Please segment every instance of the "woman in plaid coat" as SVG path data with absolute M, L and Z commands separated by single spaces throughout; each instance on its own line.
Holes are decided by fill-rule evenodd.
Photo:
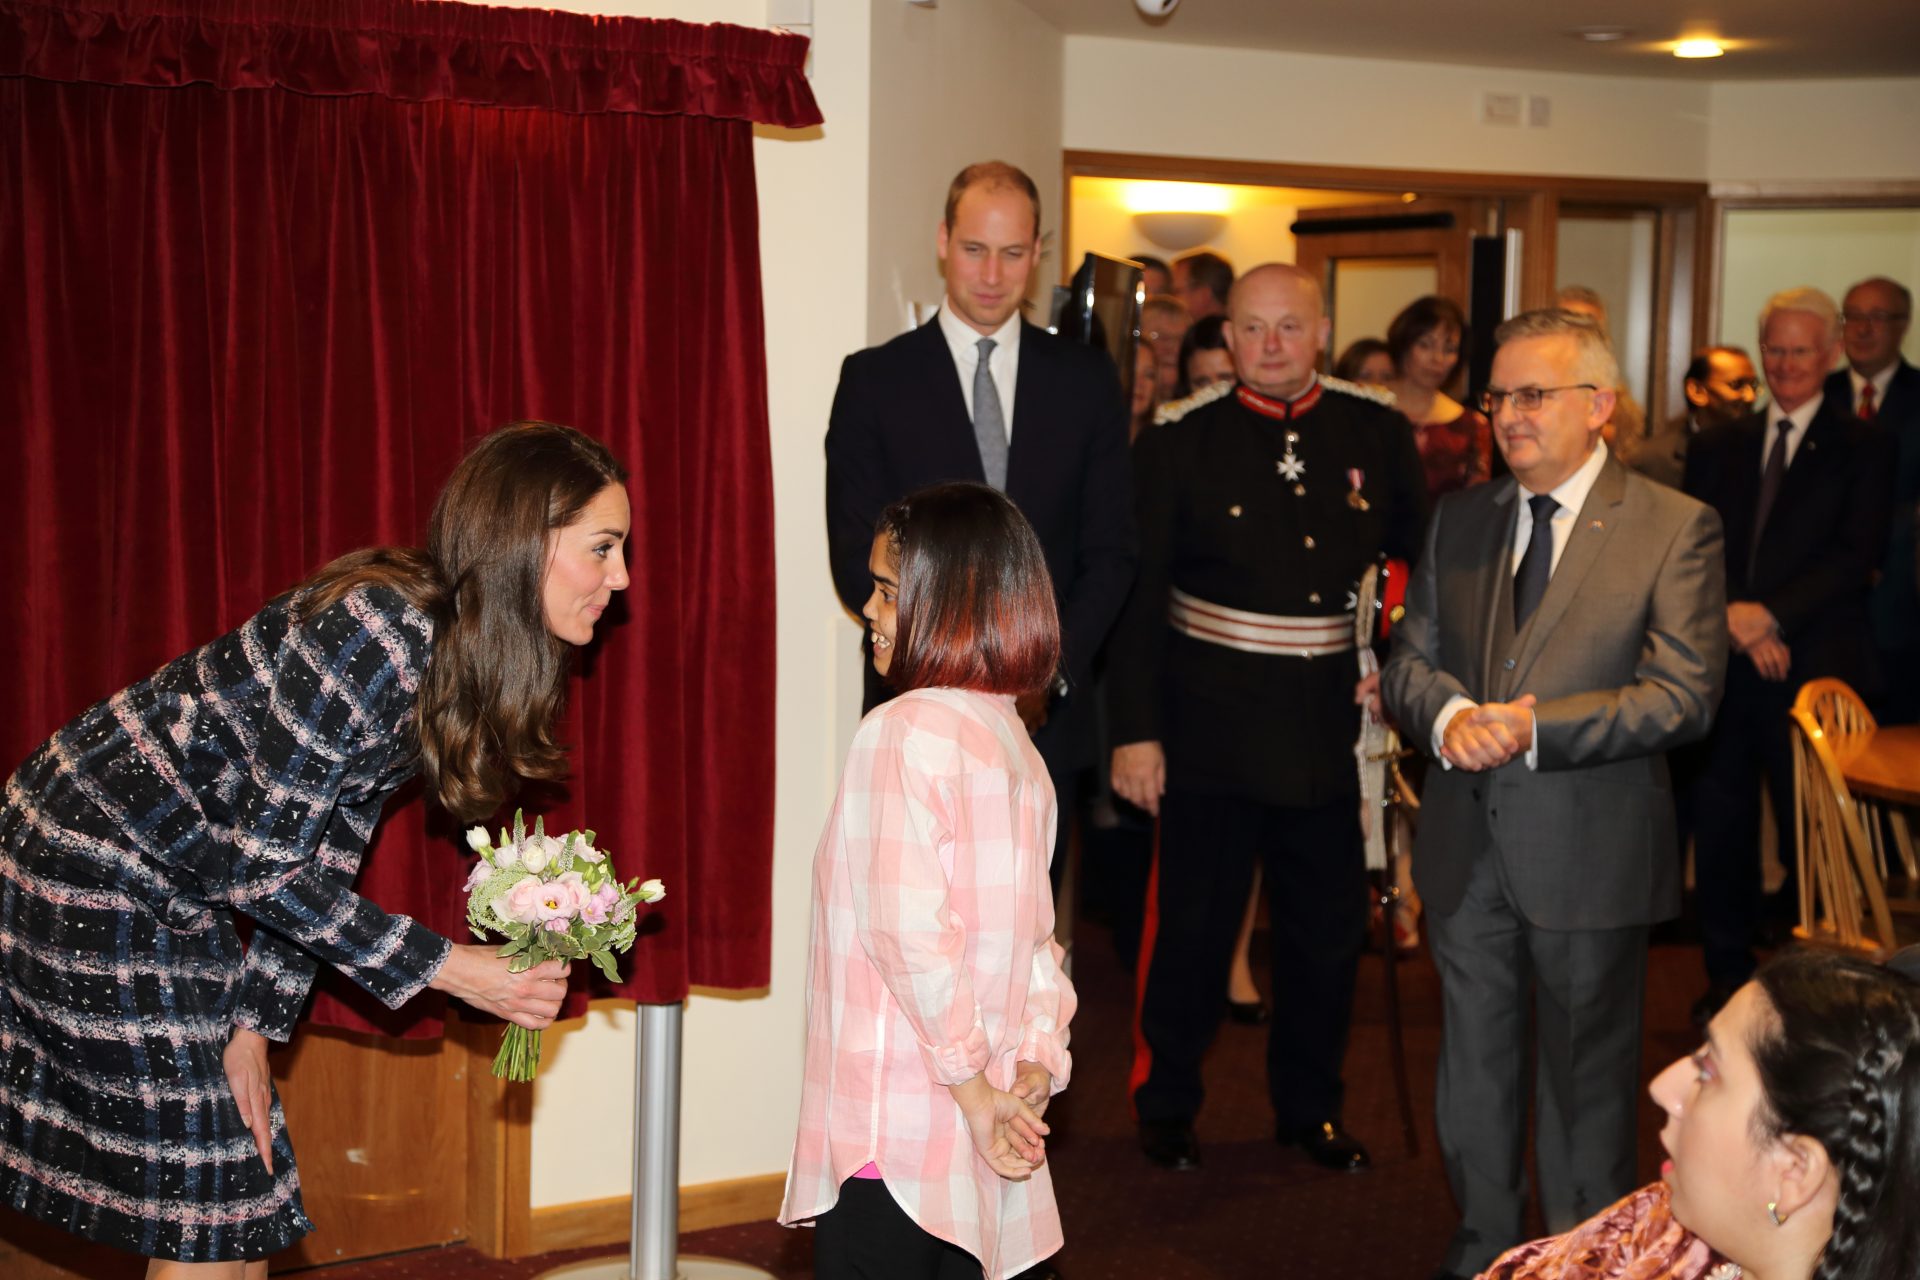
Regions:
M 883 513 L 869 564 L 875 587 L 866 607 L 876 668 L 900 693 L 865 717 L 850 750 L 838 798 L 816 854 L 806 1057 L 799 1127 L 780 1221 L 814 1223 L 817 1280 L 878 1275 L 908 1280 L 1004 1280 L 1058 1251 L 1063 1237 L 1044 1152 L 1046 1103 L 1069 1081 L 1068 1026 L 1076 1000 L 1060 964 L 1048 870 L 1057 813 L 1052 783 L 1015 707 L 1016 696 L 1049 686 L 1059 659 L 1059 631 L 1052 589 L 1037 539 L 1010 501 L 985 485 L 952 484 L 919 491 Z
M 457 945 L 356 895 L 349 887 L 387 797 L 418 769 L 431 797 L 459 818 L 487 816 L 521 780 L 562 776 L 566 759 L 550 735 L 564 698 L 569 646 L 585 644 L 611 593 L 627 586 L 622 551 L 630 517 L 622 469 L 603 447 L 572 429 L 529 422 L 489 434 L 455 470 L 434 509 L 427 549 L 368 549 L 336 561 L 229 633 L 89 709 L 48 739 L 9 777 L 0 806 L 0 1203 L 88 1238 L 150 1257 L 148 1276 L 259 1280 L 268 1255 L 308 1232 L 292 1152 L 266 1064 L 266 1041 L 288 1039 L 320 962 L 334 966 L 392 1007 L 430 986 L 529 1028 L 549 1025 L 565 992 L 565 969 L 556 961 L 516 975 L 487 947 Z M 243 951 L 234 922 L 242 914 L 255 924 Z

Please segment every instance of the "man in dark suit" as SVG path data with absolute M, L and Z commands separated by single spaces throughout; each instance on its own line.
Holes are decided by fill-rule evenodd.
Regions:
M 1762 411 L 1699 435 L 1688 452 L 1684 490 L 1717 509 L 1727 532 L 1726 587 L 1730 659 L 1726 695 L 1691 789 L 1688 808 L 1695 837 L 1695 894 L 1709 988 L 1694 1008 L 1696 1020 L 1706 1021 L 1754 971 L 1753 940 L 1763 909 L 1759 839 L 1760 785 L 1764 775 L 1776 816 L 1794 812 L 1789 711 L 1799 686 L 1815 677 L 1838 677 L 1871 699 L 1880 687 L 1868 610 L 1869 588 L 1885 553 L 1892 495 L 1893 439 L 1825 395 L 1822 384 L 1839 351 L 1839 314 L 1829 296 L 1804 287 L 1773 295 L 1762 314 L 1759 343 L 1771 401 Z M 1791 822 L 1778 822 L 1780 860 L 1792 871 L 1795 855 Z
M 1718 345 L 1699 349 L 1689 365 L 1683 385 L 1689 413 L 1634 444 L 1615 449 L 1622 462 L 1645 476 L 1677 489 L 1683 482 L 1686 454 L 1693 438 L 1701 431 L 1735 421 L 1752 411 L 1760 381 L 1747 352 L 1738 346 Z
M 1824 393 L 1842 410 L 1877 424 L 1894 438 L 1897 457 L 1892 530 L 1880 579 L 1873 590 L 1870 606 L 1885 688 L 1874 709 L 1880 723 L 1920 722 L 1920 590 L 1916 586 L 1916 518 L 1920 516 L 1920 371 L 1900 356 L 1912 314 L 1912 292 L 1892 280 L 1877 276 L 1854 285 L 1845 296 L 1841 313 L 1848 366 L 1829 375 Z
M 1633 1188 L 1648 928 L 1678 912 L 1680 889 L 1666 751 L 1706 734 L 1724 679 L 1726 651 L 1721 524 L 1712 509 L 1622 467 L 1599 441 L 1613 410 L 1618 365 L 1599 330 L 1586 318 L 1554 310 L 1526 313 L 1502 325 L 1483 403 L 1512 476 L 1444 497 L 1432 519 L 1382 681 L 1387 708 L 1405 736 L 1436 758 L 1425 782 L 1414 868 L 1444 995 L 1436 1127 L 1461 1218 L 1440 1275 L 1475 1275 L 1523 1236 L 1529 1025 L 1537 1057 L 1536 1157 L 1546 1229 L 1560 1233 Z
M 1094 760 L 1095 728 L 1088 690 L 1093 659 L 1118 613 L 1132 580 L 1134 553 L 1127 413 L 1116 368 L 1104 351 L 1057 337 L 1024 321 L 1020 313 L 1039 251 L 1040 199 L 1030 178 L 1012 165 L 990 162 L 969 166 L 953 180 L 936 240 L 947 289 L 936 319 L 881 346 L 854 353 L 844 363 L 826 438 L 826 498 L 831 567 L 837 592 L 847 610 L 857 613 L 871 592 L 868 564 L 876 520 L 885 506 L 919 487 L 947 480 L 985 481 L 1006 492 L 1035 529 L 1055 584 L 1064 636 L 1063 672 L 1053 692 L 1021 700 L 1020 711 L 1053 777 L 1060 801 L 1062 842 L 1072 823 L 1075 775 Z M 869 709 L 887 696 L 868 663 L 865 706 Z

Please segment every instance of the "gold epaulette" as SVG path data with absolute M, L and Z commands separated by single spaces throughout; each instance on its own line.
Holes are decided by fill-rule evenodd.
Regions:
M 1389 408 L 1397 408 L 1397 399 L 1393 393 L 1384 387 L 1370 384 L 1361 384 L 1338 378 L 1322 375 L 1319 380 L 1323 386 L 1346 394 L 1370 400 Z
M 1164 403 L 1156 410 L 1153 421 L 1157 425 L 1162 425 L 1180 420 L 1193 410 L 1217 400 L 1231 393 L 1237 385 L 1231 381 L 1222 381 L 1192 393 L 1184 398 Z

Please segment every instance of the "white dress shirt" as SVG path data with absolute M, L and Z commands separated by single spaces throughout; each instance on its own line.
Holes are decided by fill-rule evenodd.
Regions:
M 1557 502 L 1557 509 L 1549 519 L 1553 542 L 1550 561 L 1550 572 L 1557 569 L 1580 512 L 1609 455 L 1607 449 L 1596 445 L 1578 469 L 1548 494 Z M 1522 483 L 1516 491 L 1514 526 L 1509 572 L 1516 573 L 1533 535 L 1533 517 L 1526 499 L 1536 496 Z M 1445 728 L 1459 711 L 1480 705 L 1464 695 L 1454 695 L 1441 709 L 1430 730 L 1432 753 L 1446 769 L 1453 767 L 1440 755 Z M 1537 732 L 1524 758 L 1529 770 L 1537 768 L 1538 745 Z
M 937 312 L 937 320 L 955 362 L 969 421 L 974 417 L 973 394 L 974 379 L 979 360 L 978 343 L 982 337 L 992 337 L 996 344 L 989 359 L 989 371 L 999 396 L 1008 442 L 1012 437 L 1022 317 L 1018 310 L 992 335 L 982 335 L 953 312 L 950 299 L 944 297 Z
M 1883 405 L 1894 374 L 1900 366 L 1901 362 L 1897 357 L 1871 379 L 1866 378 L 1849 366 L 1848 375 L 1853 389 L 1853 403 L 1857 414 L 1862 388 L 1870 382 L 1874 388 L 1874 407 L 1876 415 Z
M 1760 471 L 1764 476 L 1767 460 L 1771 453 L 1778 424 L 1784 417 L 1792 422 L 1786 436 L 1786 463 L 1790 467 L 1815 415 L 1823 402 L 1824 393 L 1817 393 L 1789 414 L 1784 412 L 1776 404 L 1769 402 L 1766 413 L 1767 430 L 1762 442 Z

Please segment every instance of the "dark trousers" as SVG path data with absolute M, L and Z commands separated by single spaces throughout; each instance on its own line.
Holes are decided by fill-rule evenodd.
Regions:
M 841 1185 L 840 1198 L 833 1208 L 818 1218 L 815 1225 L 814 1274 L 817 1280 L 982 1280 L 983 1264 L 966 1251 L 923 1230 L 899 1206 L 881 1180 L 850 1178 Z
M 1648 933 L 1646 925 L 1604 930 L 1545 931 L 1529 923 L 1514 906 L 1498 857 L 1489 849 L 1479 857 L 1460 905 L 1452 914 L 1427 913 L 1431 946 L 1443 987 L 1443 1032 L 1437 1084 L 1436 1125 L 1440 1147 L 1462 1221 L 1441 1264 L 1445 1271 L 1474 1276 L 1522 1238 L 1527 1191 L 1523 1149 L 1526 1130 L 1529 1026 L 1536 1050 L 1535 1148 L 1543 1214 L 1549 1234 L 1564 1232 L 1617 1200 L 1635 1186 L 1636 1120 L 1641 1103 L 1640 1048 Z
M 1139 1004 L 1132 1096 L 1137 1118 L 1143 1121 L 1192 1120 L 1204 1099 L 1200 1063 L 1222 1019 L 1231 955 L 1248 899 L 1256 858 L 1262 868 L 1272 932 L 1272 1014 L 1267 1057 L 1268 1087 L 1280 1132 L 1303 1131 L 1340 1116 L 1342 1073 L 1357 967 L 1366 932 L 1367 891 L 1357 797 L 1308 808 L 1274 806 L 1232 797 L 1171 791 L 1162 798 L 1159 843 L 1141 963 L 1146 975 Z
M 1789 711 L 1797 685 L 1792 681 L 1764 681 L 1746 657 L 1732 656 L 1725 695 L 1686 800 L 1695 839 L 1695 901 L 1708 980 L 1715 985 L 1734 989 L 1752 977 L 1756 965 L 1752 947 L 1763 909 L 1763 879 L 1760 845 L 1760 788 L 1764 779 L 1774 810 L 1779 836 L 1779 855 L 1789 874 L 1785 890 L 1791 899 L 1795 866 L 1794 809 Z

